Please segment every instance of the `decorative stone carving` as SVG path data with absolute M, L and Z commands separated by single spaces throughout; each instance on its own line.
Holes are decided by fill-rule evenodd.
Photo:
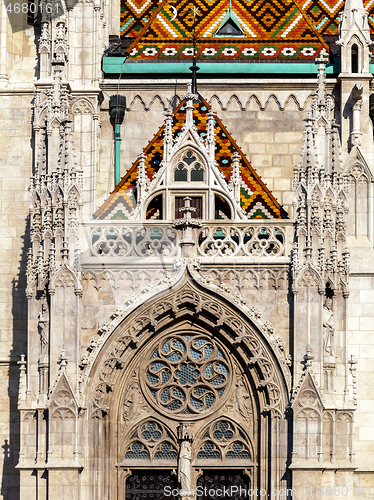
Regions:
M 337 126 L 330 116 L 331 98 L 327 93 L 325 84 L 324 65 L 320 63 L 318 88 L 315 96 L 311 114 L 307 115 L 303 152 L 299 167 L 295 167 L 294 196 L 294 204 L 296 219 L 296 242 L 293 252 L 292 276 L 294 294 L 299 286 L 318 286 L 322 291 L 328 279 L 333 285 L 336 290 L 341 285 L 346 291 L 348 283 L 348 275 L 345 227 L 346 223 L 348 186 L 346 173 L 343 173 L 340 157 L 341 146 Z M 334 241 L 339 241 L 339 245 L 335 246 Z
M 38 316 L 38 329 L 40 337 L 41 345 L 41 356 L 45 356 L 48 352 L 49 336 L 49 310 L 47 300 L 45 296 L 41 300 L 41 311 Z
M 91 235 L 91 251 L 93 256 L 108 257 L 116 257 L 120 258 L 127 257 L 141 257 L 164 256 L 172 257 L 176 255 L 178 250 L 178 239 L 177 232 L 169 227 L 165 226 L 152 226 L 142 227 L 137 226 L 115 227 L 96 227 L 92 229 Z
M 178 437 L 179 441 L 187 440 L 188 441 L 192 442 L 193 440 L 193 423 L 191 422 L 183 422 L 178 425 L 177 430 Z
M 323 312 L 324 344 L 324 348 L 325 352 L 332 356 L 333 356 L 333 343 L 334 339 L 335 323 L 334 316 L 332 308 L 332 299 L 327 298 L 323 306 Z
M 170 430 L 161 422 L 153 418 L 148 418 L 130 430 L 122 446 L 123 451 L 121 458 L 126 462 L 134 460 L 138 461 L 146 461 L 169 460 L 174 464 L 178 458 L 176 441 Z
M 50 396 L 50 401 L 48 406 L 49 410 L 50 419 L 73 419 L 78 417 L 78 405 L 68 380 L 64 371 L 63 371 L 55 386 Z
M 203 267 L 200 272 L 201 280 L 208 285 L 213 284 L 219 287 L 228 287 L 226 290 L 232 294 L 241 293 L 245 289 L 249 287 L 254 288 L 257 290 L 272 290 L 270 289 L 279 290 L 277 289 L 285 290 L 287 286 L 287 270 L 268 269 L 261 271 L 250 268 L 238 268 L 226 270 L 226 269 L 223 270 L 215 268 Z
M 138 315 L 132 316 L 130 329 L 131 336 L 138 339 L 138 344 L 142 345 L 152 324 L 159 328 L 159 322 L 164 325 L 167 318 L 173 317 L 173 321 L 181 314 L 185 315 L 186 309 L 200 314 L 201 321 L 208 321 L 212 326 L 225 333 L 231 335 L 232 340 L 240 335 L 249 364 L 257 373 L 260 383 L 266 391 L 269 403 L 264 409 L 280 417 L 282 413 L 282 391 L 276 369 L 267 349 L 258 336 L 249 331 L 249 325 L 244 326 L 242 319 L 220 301 L 212 300 L 211 296 L 196 290 L 188 282 L 179 288 L 161 297 Z M 161 404 L 150 392 L 153 382 L 155 393 L 161 394 L 168 384 L 172 385 L 183 376 L 192 377 L 193 387 L 183 386 L 184 399 L 179 401 L 176 410 L 168 410 L 170 417 L 191 421 L 191 415 L 198 414 L 200 409 L 210 411 L 218 401 L 228 399 L 224 396 L 215 395 L 216 389 L 208 382 L 218 376 L 223 390 L 227 385 L 227 378 L 232 371 L 230 367 L 230 360 L 224 353 L 222 358 L 215 360 L 215 356 L 210 355 L 205 364 L 207 367 L 214 359 L 215 367 L 212 373 L 200 374 L 205 363 L 193 359 L 189 360 L 188 368 L 179 371 L 174 369 L 191 355 L 191 346 L 194 340 L 194 335 L 181 343 L 183 349 L 176 343 L 171 347 L 165 346 L 166 351 L 177 356 L 175 361 L 168 360 L 166 355 L 160 353 L 159 341 L 152 346 L 152 351 L 144 361 L 142 372 L 146 373 L 153 363 L 151 357 L 155 352 L 161 363 L 154 373 L 150 372 L 150 380 L 141 382 L 150 404 L 164 410 L 175 396 Z M 110 342 L 102 362 L 102 366 L 96 378 L 92 407 L 92 417 L 103 416 L 103 411 L 107 413 L 106 394 L 112 389 L 117 372 L 118 366 L 124 366 L 128 342 Z M 215 397 L 215 401 L 204 400 L 204 394 L 199 394 L 196 409 L 190 400 L 191 394 L 201 384 L 204 393 Z M 286 363 L 281 363 L 281 371 L 284 375 L 284 382 L 289 383 L 290 375 Z M 85 378 L 90 372 L 90 367 L 98 354 L 96 350 L 90 364 L 85 370 Z M 196 352 L 199 360 L 204 347 L 200 347 Z M 122 332 L 114 338 L 120 339 L 127 327 L 123 327 Z M 216 371 L 219 365 L 226 366 L 224 371 Z M 181 413 L 183 407 L 191 412 L 185 415 Z M 202 346 L 210 341 L 206 335 L 201 335 L 202 339 L 207 337 Z M 283 354 L 277 350 L 273 353 L 282 358 Z M 165 371 L 165 379 L 160 375 Z
M 211 412 L 215 409 L 227 392 L 231 376 L 232 368 L 227 355 L 219 344 L 206 336 L 195 334 L 180 333 L 176 335 L 172 335 L 165 338 L 157 345 L 152 346 L 142 365 L 141 372 L 147 373 L 143 388 L 150 404 L 155 405 L 164 413 L 185 417 L 203 413 Z
M 242 227 L 238 224 L 234 226 L 204 226 L 198 233 L 198 254 L 204 256 L 212 257 L 217 256 L 223 257 L 234 256 L 276 257 L 284 255 L 284 250 L 285 234 L 283 229 L 277 226 L 265 226 L 261 227 L 257 226 L 252 227 L 247 224 Z
M 236 411 L 238 412 L 247 423 L 253 421 L 253 412 L 252 408 L 251 399 L 245 386 L 243 379 L 241 378 L 241 374 L 237 374 L 236 386 L 235 391 L 235 397 L 234 402 Z
M 198 463 L 203 460 L 208 462 L 210 460 L 219 460 L 225 462 L 229 465 L 229 461 L 234 459 L 239 460 L 250 460 L 253 455 L 251 440 L 239 425 L 226 418 L 221 418 L 208 425 L 200 434 L 201 437 L 198 439 L 197 454 Z
M 126 391 L 127 397 L 124 403 L 123 410 L 123 416 L 124 426 L 128 426 L 132 420 L 139 417 L 144 411 L 147 411 L 148 407 L 144 400 L 137 381 L 136 378 L 136 374 L 134 374 Z

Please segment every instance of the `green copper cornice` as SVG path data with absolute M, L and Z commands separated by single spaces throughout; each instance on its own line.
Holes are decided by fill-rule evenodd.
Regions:
M 308 63 L 300 62 L 272 62 L 232 61 L 228 62 L 198 61 L 200 69 L 199 74 L 200 77 L 205 74 L 214 75 L 248 75 L 265 74 L 269 75 L 274 74 L 318 74 L 318 66 L 313 62 Z M 119 74 L 132 76 L 137 75 L 168 75 L 172 74 L 187 75 L 191 75 L 190 71 L 191 61 L 180 61 L 166 62 L 162 61 L 142 62 L 125 62 L 124 57 L 103 57 L 103 72 L 108 75 Z M 340 70 L 339 64 L 332 64 L 328 63 L 326 69 L 326 74 L 339 74 Z M 374 65 L 370 65 L 370 69 L 374 72 Z

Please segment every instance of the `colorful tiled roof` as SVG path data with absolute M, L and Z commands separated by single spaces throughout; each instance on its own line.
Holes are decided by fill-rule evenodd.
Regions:
M 240 154 L 241 189 L 241 205 L 251 219 L 288 218 L 287 214 L 260 178 L 219 118 L 215 117 L 215 126 L 216 149 L 215 156 L 219 169 L 223 174 L 226 180 L 229 181 L 232 173 L 232 155 L 236 151 Z M 138 159 L 121 180 L 105 202 L 95 213 L 94 217 L 101 220 L 124 220 L 128 219 L 132 211 L 136 206 L 134 191 L 138 174 Z M 163 142 L 165 126 L 162 126 L 152 140 L 143 151 L 146 156 L 146 172 L 150 180 L 160 167 L 163 153 Z M 211 107 L 204 101 L 199 104 L 195 104 L 194 117 L 194 123 L 202 139 L 206 136 L 207 124 L 207 113 Z M 178 135 L 181 131 L 186 119 L 185 108 L 185 103 L 183 100 L 173 113 L 173 132 L 174 136 Z
M 314 59 L 323 51 L 323 47 L 315 32 L 309 27 L 305 18 L 292 0 L 232 0 L 232 10 L 246 36 L 233 38 L 219 38 L 213 35 L 223 20 L 229 5 L 229 0 L 199 0 L 193 3 L 189 0 L 168 1 L 131 53 L 130 59 L 152 60 L 157 59 L 185 59 L 192 56 L 191 41 L 193 20 L 189 13 L 193 5 L 198 6 L 199 12 L 196 18 L 196 32 L 198 36 L 197 57 L 209 59 L 251 59 L 255 58 L 268 59 Z M 344 0 L 298 0 L 299 4 L 318 33 L 323 36 L 338 34 L 339 16 L 344 7 Z M 136 38 L 160 4 L 158 0 L 121 0 L 121 37 Z M 368 9 L 370 26 L 374 29 L 374 1 L 364 0 L 364 6 Z

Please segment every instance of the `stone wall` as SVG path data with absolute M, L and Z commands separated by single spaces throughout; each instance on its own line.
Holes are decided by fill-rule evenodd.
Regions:
M 0 407 L 0 445 L 2 449 L 0 475 L 0 499 L 18 499 L 19 491 L 19 473 L 14 467 L 18 463 L 19 441 L 19 413 L 17 409 L 19 370 L 17 364 L 20 353 L 26 353 L 27 341 L 27 302 L 25 293 L 26 281 L 25 273 L 26 265 L 26 254 L 29 246 L 28 233 L 29 227 L 28 214 L 30 202 L 28 189 L 31 172 L 32 158 L 31 135 L 31 102 L 33 95 L 28 92 L 0 92 L 0 238 L 0 373 L 1 386 Z

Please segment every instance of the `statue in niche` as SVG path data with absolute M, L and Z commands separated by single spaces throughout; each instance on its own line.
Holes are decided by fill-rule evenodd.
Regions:
M 324 351 L 333 357 L 333 343 L 335 327 L 335 322 L 332 307 L 332 298 L 327 298 L 323 306 L 323 328 L 324 340 L 323 338 L 324 346 Z
M 181 489 L 180 495 L 183 497 L 189 496 L 189 492 L 192 488 L 192 447 L 189 441 L 184 440 L 181 443 L 178 461 L 178 479 Z
M 252 407 L 250 397 L 246 390 L 244 382 L 240 375 L 237 378 L 235 393 L 235 407 L 237 412 L 247 421 L 252 419 Z
M 123 412 L 123 416 L 125 423 L 129 422 L 133 419 L 143 411 L 147 409 L 147 408 L 142 397 L 138 383 L 136 380 L 132 380 L 127 390 L 128 396 L 125 402 Z
M 49 312 L 47 300 L 44 296 L 41 300 L 41 311 L 38 316 L 38 329 L 40 337 L 41 343 L 41 355 L 43 356 L 48 353 L 48 347 L 49 339 L 48 341 L 49 333 Z

